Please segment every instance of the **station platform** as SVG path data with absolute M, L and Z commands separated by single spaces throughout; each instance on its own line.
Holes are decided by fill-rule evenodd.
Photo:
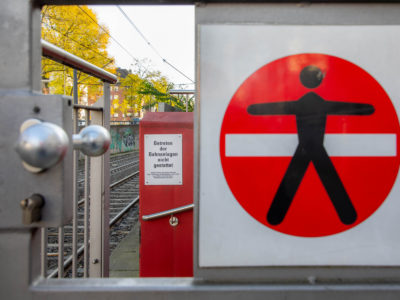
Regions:
M 137 222 L 134 226 L 132 230 L 118 245 L 111 254 L 110 259 L 110 270 L 109 277 L 139 277 L 139 244 L 140 222 Z

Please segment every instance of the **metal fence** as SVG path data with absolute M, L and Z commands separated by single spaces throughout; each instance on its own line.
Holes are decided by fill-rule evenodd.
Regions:
M 73 163 L 73 216 L 71 224 L 57 228 L 42 228 L 41 239 L 41 273 L 44 278 L 62 278 L 66 276 L 71 277 L 103 277 L 108 275 L 108 269 L 109 245 L 108 241 L 109 221 L 109 188 L 110 184 L 109 161 L 109 151 L 100 156 L 92 157 L 85 155 L 83 163 L 79 169 L 79 151 L 75 149 Z M 96 66 L 47 42 L 42 40 L 42 55 L 74 69 L 73 90 L 73 122 L 74 134 L 78 134 L 79 128 L 79 113 L 85 116 L 84 125 L 100 125 L 109 130 L 110 102 L 110 85 L 117 82 L 116 76 Z M 78 89 L 77 70 L 102 80 L 103 84 L 103 97 L 91 106 L 82 105 L 78 104 Z M 80 193 L 83 187 L 84 193 Z M 54 258 L 58 258 L 56 263 Z

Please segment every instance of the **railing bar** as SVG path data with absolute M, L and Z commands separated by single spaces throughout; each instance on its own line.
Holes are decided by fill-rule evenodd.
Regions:
M 78 104 L 78 85 L 77 70 L 75 69 L 73 69 L 73 104 L 76 105 Z
M 77 247 L 77 217 L 78 203 L 77 205 L 78 197 L 78 171 L 79 155 L 79 151 L 74 151 L 73 156 L 73 208 L 72 231 L 72 278 L 75 278 L 77 273 L 77 253 L 76 255 Z M 74 109 L 73 118 L 74 128 L 73 130 L 74 134 L 77 134 L 79 130 L 78 125 L 78 111 Z M 73 85 L 74 93 L 74 104 L 76 104 L 78 100 L 77 97 L 77 73 L 74 68 L 74 87 Z
M 86 238 L 84 238 L 84 245 L 83 245 L 78 249 L 77 254 L 78 258 L 83 252 L 84 254 L 84 276 L 88 277 L 87 270 L 88 258 L 85 257 L 88 256 L 89 251 L 84 251 L 85 248 L 88 247 L 89 243 L 86 229 L 84 232 L 84 236 L 86 236 Z M 110 221 L 109 226 L 111 227 L 123 214 L 135 204 L 136 204 L 140 197 L 136 197 L 126 208 L 118 214 L 120 216 L 116 216 Z M 72 261 L 72 257 L 70 256 L 64 263 L 64 269 L 68 267 L 68 266 Z M 56 269 L 47 277 L 48 279 L 53 278 L 58 274 L 58 269 Z M 137 174 L 139 172 L 135 172 L 135 173 L 127 177 L 131 177 Z M 86 196 L 83 200 L 89 202 L 87 197 Z M 86 217 L 86 213 L 85 211 L 85 215 Z
M 142 216 L 142 220 L 146 221 L 166 216 L 173 214 L 175 214 L 189 210 L 194 208 L 194 204 L 188 204 L 190 205 L 183 206 L 176 208 L 160 212 L 148 215 L 146 215 Z
M 89 187 L 90 189 L 89 182 L 90 184 L 89 178 L 90 160 L 88 156 L 85 156 L 85 168 L 84 191 L 84 238 L 83 249 L 88 249 L 89 239 L 89 203 Z M 89 251 L 84 251 L 84 259 L 83 257 L 84 265 L 84 278 L 88 278 L 89 258 Z M 89 116 L 89 111 L 86 110 L 85 117 L 85 123 L 88 125 L 90 119 Z
M 109 187 L 110 183 L 110 153 L 108 150 L 103 156 L 102 166 L 103 178 L 102 177 L 103 206 L 101 219 L 103 220 L 102 225 L 102 256 L 103 254 L 102 263 L 102 277 L 109 277 L 109 268 L 110 248 L 109 239 L 110 235 L 109 224 L 110 215 L 109 217 L 110 205 L 110 191 Z M 110 106 L 111 88 L 109 83 L 105 82 L 103 88 L 103 107 L 104 109 L 102 119 L 102 124 L 106 129 L 110 130 Z
M 183 95 L 194 94 L 195 92 L 195 90 L 191 89 L 172 89 L 167 92 L 170 94 L 185 94 Z
M 47 238 L 47 228 L 45 227 L 43 228 L 41 228 L 41 275 L 44 279 L 46 277 L 47 273 L 47 246 L 48 242 Z
M 137 196 L 134 200 L 119 213 L 110 221 L 109 225 L 110 227 L 114 225 L 128 210 L 139 201 L 139 196 Z
M 58 230 L 58 272 L 58 278 L 63 278 L 64 269 L 63 265 L 64 265 L 63 257 L 64 259 L 64 227 L 59 227 Z
M 85 73 L 110 83 L 117 83 L 117 76 L 108 72 L 103 69 L 92 64 L 84 60 L 79 57 L 72 54 L 44 40 L 41 40 L 42 51 L 42 55 L 65 65 L 79 70 Z
M 74 104 L 73 107 L 75 109 L 82 109 L 94 111 L 103 111 L 103 108 L 101 107 L 97 107 L 84 105 L 78 104 Z
M 65 261 L 63 265 L 63 269 L 67 268 L 71 263 L 72 261 L 72 256 L 69 256 Z M 59 268 L 56 268 L 51 274 L 47 276 L 47 279 L 50 279 L 56 277 L 56 276 L 59 272 L 58 273 Z M 82 246 L 78 249 L 77 253 L 78 257 L 81 255 L 84 250 L 84 246 Z

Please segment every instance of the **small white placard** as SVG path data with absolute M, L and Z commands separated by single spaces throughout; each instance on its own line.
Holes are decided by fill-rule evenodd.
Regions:
M 145 185 L 182 185 L 182 134 L 158 134 L 144 135 L 145 145 L 144 143 L 145 175 Z

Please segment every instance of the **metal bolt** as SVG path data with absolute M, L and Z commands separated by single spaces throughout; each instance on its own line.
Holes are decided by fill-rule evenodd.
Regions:
M 173 216 L 171 216 L 171 218 L 169 220 L 170 225 L 174 227 L 178 225 L 179 222 L 177 217 Z
M 93 259 L 92 263 L 95 264 L 99 263 L 99 259 L 95 258 L 96 259 Z

